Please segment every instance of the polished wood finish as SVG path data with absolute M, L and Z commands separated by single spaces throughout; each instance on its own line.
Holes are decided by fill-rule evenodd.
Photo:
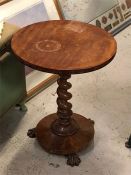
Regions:
M 58 86 L 57 91 L 58 97 L 57 99 L 58 109 L 57 113 L 58 119 L 52 123 L 51 128 L 53 133 L 60 136 L 66 136 L 75 134 L 78 131 L 79 127 L 75 120 L 71 119 L 71 117 L 73 113 L 71 109 L 72 108 L 72 104 L 69 102 L 67 101 L 70 100 L 72 98 L 72 94 L 71 93 L 66 90 L 68 90 L 72 87 L 71 83 L 67 82 L 67 80 L 72 76 L 69 74 L 61 74 L 60 77 L 57 82 L 58 82 Z
M 62 72 L 75 74 L 78 73 L 82 73 L 92 71 L 100 68 L 104 66 L 110 62 L 113 58 L 116 52 L 116 43 L 113 37 L 109 34 L 103 30 L 90 24 L 86 24 L 81 22 L 61 20 L 50 21 L 33 24 L 22 29 L 17 32 L 14 36 L 11 43 L 15 54 L 19 57 L 19 59 L 27 65 L 33 68 L 43 71 L 53 73 L 58 73 L 58 74 Z
M 51 124 L 55 121 L 56 121 L 58 117 L 57 114 L 52 114 L 48 116 L 47 116 L 41 120 L 38 124 L 36 128 L 36 136 L 40 144 L 47 152 L 55 154 L 64 155 L 68 155 L 74 153 L 76 153 L 84 149 L 90 144 L 93 139 L 94 135 L 94 123 L 93 121 L 82 116 L 77 114 L 73 114 L 72 116 L 72 120 L 74 120 L 79 124 L 79 128 L 77 132 L 75 134 L 68 136 L 60 136 L 56 134 L 54 134 L 50 128 Z
M 72 74 L 88 72 L 99 69 L 107 64 L 114 58 L 116 51 L 116 42 L 112 36 L 103 30 L 92 25 L 74 21 L 67 21 L 62 20 L 58 21 L 54 21 L 42 22 L 31 25 L 24 28 L 17 32 L 13 37 L 11 43 L 12 49 L 15 55 L 23 62 L 27 65 L 38 70 L 59 74 L 57 94 L 58 94 L 57 103 L 58 104 L 57 113 L 49 115 L 45 117 L 40 121 L 36 127 L 28 131 L 28 136 L 32 138 L 36 137 L 41 145 L 47 152 L 56 154 L 67 155 L 67 164 L 73 166 L 78 166 L 81 161 L 77 153 L 82 150 L 86 148 L 93 140 L 94 136 L 94 122 L 78 114 L 72 113 L 72 104 L 68 101 L 72 98 L 72 94 L 68 91 L 72 85 L 68 81 Z
M 57 82 L 58 82 L 58 86 L 57 91 L 58 97 L 57 99 L 58 109 L 56 114 L 52 114 L 42 119 L 38 124 L 35 130 L 36 134 L 36 136 L 41 146 L 47 151 L 51 153 L 58 154 L 67 155 L 71 154 L 76 153 L 86 148 L 93 139 L 94 135 L 94 121 L 93 121 L 82 116 L 77 114 L 74 114 L 71 109 L 73 105 L 67 100 L 70 100 L 72 96 L 70 92 L 68 92 L 72 85 L 68 82 L 66 81 L 72 76 L 69 74 L 61 74 L 60 77 Z

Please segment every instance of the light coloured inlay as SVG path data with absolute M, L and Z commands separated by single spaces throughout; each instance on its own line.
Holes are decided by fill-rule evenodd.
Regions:
M 36 43 L 35 44 L 36 49 L 40 51 L 41 52 L 55 52 L 61 49 L 61 43 L 55 40 L 42 40 L 44 41 L 40 41 Z

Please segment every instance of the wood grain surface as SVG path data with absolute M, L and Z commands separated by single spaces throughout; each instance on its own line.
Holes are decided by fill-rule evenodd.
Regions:
M 82 73 L 92 71 L 100 68 L 104 66 L 110 62 L 113 58 L 116 52 L 116 48 L 117 48 L 115 39 L 109 34 L 102 29 L 99 28 L 90 24 L 75 21 L 61 20 L 53 20 L 55 21 L 50 21 L 37 23 L 30 25 L 18 31 L 13 37 L 11 43 L 12 49 L 15 55 L 23 62 L 27 65 L 38 70 L 47 72 L 52 73 L 57 73 L 66 72 L 74 74 L 78 73 Z
M 39 122 L 36 128 L 36 137 L 38 140 L 40 144 L 47 152 L 57 154 L 66 155 L 79 152 L 84 149 L 93 141 L 94 135 L 94 123 L 93 121 L 82 116 L 74 113 L 73 116 L 72 116 L 79 125 L 79 130 L 75 134 L 68 136 L 65 137 L 59 136 L 53 133 L 50 128 L 51 124 L 58 118 L 57 115 L 58 114 L 52 114 L 45 117 Z
M 13 1 L 11 0 L 0 0 L 0 6 L 8 2 Z

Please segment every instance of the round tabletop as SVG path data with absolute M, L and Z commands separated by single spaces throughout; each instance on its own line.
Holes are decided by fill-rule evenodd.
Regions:
M 113 58 L 116 52 L 117 45 L 115 39 L 108 33 L 104 30 L 90 24 L 83 23 L 83 22 L 63 20 L 56 20 L 52 21 L 49 21 L 36 23 L 23 28 L 18 31 L 13 37 L 11 42 L 11 46 L 14 53 L 23 63 L 35 69 L 46 72 L 53 73 L 63 73 L 61 72 L 77 74 L 78 73 L 82 73 L 92 71 L 101 68 L 110 62 Z

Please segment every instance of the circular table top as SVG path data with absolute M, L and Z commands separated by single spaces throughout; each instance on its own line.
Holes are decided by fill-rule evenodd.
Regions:
M 90 24 L 75 21 L 61 20 L 56 20 L 52 21 L 49 21 L 37 23 L 30 25 L 19 30 L 13 37 L 11 42 L 11 46 L 14 53 L 23 63 L 35 69 L 51 73 L 63 73 L 61 72 L 70 73 L 82 73 L 91 71 L 96 70 L 104 66 L 110 62 L 113 58 L 116 52 L 116 48 L 117 48 L 115 39 L 109 34 L 104 30 Z

